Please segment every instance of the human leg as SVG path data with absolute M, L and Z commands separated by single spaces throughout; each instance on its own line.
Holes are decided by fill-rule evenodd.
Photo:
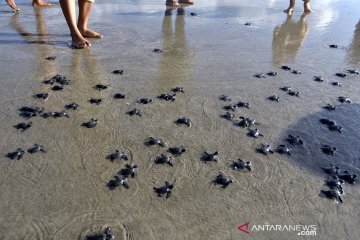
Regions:
M 92 30 L 88 28 L 88 22 L 90 14 L 92 9 L 93 3 L 92 1 L 82 0 L 78 0 L 79 10 L 79 16 L 77 26 L 80 32 L 83 37 L 92 38 L 99 38 L 99 39 L 103 38 L 103 35 Z
M 289 7 L 285 10 L 283 11 L 289 14 L 292 14 L 295 6 L 295 0 L 290 0 L 290 2 Z
M 303 0 L 304 2 L 304 12 L 306 13 L 310 13 L 311 11 L 310 4 L 310 0 Z
M 6 0 L 6 2 L 10 7 L 16 11 L 20 11 L 20 10 L 17 6 L 14 0 Z

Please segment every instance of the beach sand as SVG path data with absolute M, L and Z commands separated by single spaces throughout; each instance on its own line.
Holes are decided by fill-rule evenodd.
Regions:
M 293 17 L 289 17 L 281 11 L 287 8 L 288 0 L 217 1 L 199 1 L 180 12 L 165 10 L 164 1 L 96 1 L 89 25 L 104 35 L 104 40 L 91 40 L 92 48 L 85 50 L 72 50 L 67 26 L 59 6 L 48 8 L 32 8 L 29 1 L 17 1 L 22 12 L 14 15 L 3 2 L 0 7 L 0 103 L 1 120 L 0 133 L 0 187 L 0 239 L 53 239 L 58 240 L 81 239 L 103 231 L 109 225 L 117 239 L 227 239 L 231 240 L 246 239 L 359 239 L 360 189 L 358 184 L 344 186 L 343 204 L 335 204 L 333 200 L 319 196 L 327 176 L 322 169 L 333 163 L 353 173 L 360 174 L 360 130 L 358 123 L 360 112 L 360 75 L 350 75 L 343 79 L 336 77 L 335 73 L 358 68 L 360 61 L 360 3 L 356 1 L 313 1 L 313 14 L 302 16 L 302 2 L 298 1 Z M 39 117 L 32 118 L 33 126 L 22 134 L 12 126 L 22 121 L 18 109 L 23 106 L 42 106 L 48 111 L 60 111 L 71 101 L 80 104 L 79 110 L 70 111 L 71 118 L 46 119 Z M 240 108 L 234 112 L 239 116 L 255 118 L 264 137 L 254 138 L 247 136 L 247 130 L 220 117 L 228 103 L 218 100 L 221 94 L 232 96 L 234 104 L 241 100 L 250 103 L 250 109 Z M 189 150 L 174 160 L 174 167 L 155 165 L 153 160 L 167 148 L 144 146 L 144 140 L 151 136 L 163 138 L 172 146 L 184 145 Z M 297 231 L 252 231 L 248 234 L 238 230 L 238 226 L 249 222 L 249 229 L 255 225 L 316 225 L 316 236 L 299 236 Z M 266 156 L 255 151 L 263 143 L 269 143 L 274 147 L 285 142 L 287 134 L 300 135 L 304 140 L 304 146 L 293 146 L 292 156 L 275 153 Z M 130 190 L 120 187 L 112 192 L 105 186 L 126 163 L 138 164 L 138 176 L 129 180 Z M 36 143 L 46 146 L 47 153 L 26 154 L 21 160 L 10 160 L 4 156 L 20 147 L 27 150 Z M 43 81 L 61 73 L 72 81 L 60 92 L 52 92 Z M 171 198 L 158 198 L 152 188 L 164 185 L 165 181 L 176 183 Z M 177 86 L 183 86 L 186 94 L 178 93 L 175 102 L 165 102 L 155 97 Z M 334 118 L 344 129 L 343 133 L 332 132 L 319 123 L 319 118 Z M 226 190 L 211 183 L 220 171 L 235 181 Z M 253 171 L 234 171 L 229 166 L 239 158 L 253 162 Z M 116 149 L 127 151 L 130 156 L 130 161 L 118 160 L 111 162 L 105 158 Z M 219 151 L 219 161 L 206 164 L 200 160 L 204 151 L 212 152 Z M 320 152 L 323 144 L 335 145 L 338 149 L 333 157 Z M 193 121 L 191 127 L 175 125 L 174 121 L 185 115 Z M 91 118 L 99 119 L 99 125 L 91 130 L 80 126 Z M 300 97 L 290 96 L 278 88 L 288 85 L 300 93 Z M 259 79 L 252 75 L 276 70 L 278 76 Z M 45 101 L 34 99 L 33 94 L 49 91 L 50 97 Z M 130 116 L 125 113 L 135 107 L 143 110 L 143 116 Z M 136 100 L 143 97 L 153 98 L 154 102 L 147 105 L 136 104 Z M 302 72 L 300 76 L 280 69 L 284 64 Z M 322 108 L 329 103 L 338 105 L 337 111 L 329 112 Z M 341 104 L 336 100 L 340 96 L 349 97 L 354 103 Z M 88 103 L 89 98 L 102 98 L 104 102 L 97 106 Z M 109 89 L 98 91 L 92 88 L 99 83 L 109 85 Z M 118 92 L 126 93 L 126 98 L 115 100 L 111 97 Z M 280 97 L 280 102 L 271 102 L 266 98 L 274 94 Z M 318 83 L 312 79 L 316 75 L 321 75 L 326 81 Z M 123 75 L 111 74 L 114 69 L 124 69 Z M 342 87 L 330 85 L 334 81 L 341 81 Z M 338 44 L 338 49 L 330 49 L 328 44 Z M 57 56 L 53 62 L 45 59 L 50 56 Z M 163 49 L 161 53 L 152 52 L 154 48 Z

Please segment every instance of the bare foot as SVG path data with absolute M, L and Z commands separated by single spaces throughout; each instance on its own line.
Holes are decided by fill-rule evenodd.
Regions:
M 172 7 L 177 8 L 181 6 L 175 1 L 177 0 L 167 0 L 165 5 L 169 7 Z
M 14 0 L 6 0 L 6 2 L 10 7 L 16 11 L 20 11 L 20 10 L 17 6 Z
M 293 13 L 294 7 L 289 7 L 288 9 L 284 10 L 284 12 L 289 14 L 290 15 L 294 14 Z
M 103 35 L 94 31 L 90 29 L 79 29 L 79 30 L 81 34 L 84 38 L 95 38 L 102 39 L 103 37 Z
M 32 2 L 32 6 L 53 6 L 56 4 L 45 2 L 47 1 L 39 0 L 33 0 Z
M 191 4 L 192 5 L 194 3 L 193 0 L 180 0 L 177 2 L 184 4 Z
M 311 11 L 310 5 L 309 1 L 304 1 L 304 12 L 306 13 L 310 13 Z
M 77 49 L 82 49 L 91 47 L 91 45 L 85 38 L 78 36 L 72 35 L 72 46 Z

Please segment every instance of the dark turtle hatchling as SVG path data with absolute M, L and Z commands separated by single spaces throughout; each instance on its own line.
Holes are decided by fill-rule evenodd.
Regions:
M 107 187 L 111 190 L 113 190 L 122 185 L 123 186 L 127 189 L 129 189 L 128 180 L 126 177 L 120 176 L 115 175 L 114 177 L 115 178 L 111 180 L 107 183 Z
M 293 70 L 290 72 L 297 75 L 302 74 L 299 70 Z
M 32 126 L 32 122 L 27 122 L 29 123 L 23 122 L 20 123 L 16 125 L 13 126 L 17 129 L 21 129 L 22 133 L 23 132 Z
M 176 156 L 180 156 L 181 155 L 185 152 L 186 152 L 186 150 L 184 146 L 179 146 L 181 147 L 171 147 L 168 149 L 168 153 L 169 152 L 174 155 Z
M 299 92 L 293 91 L 292 90 L 288 91 L 288 93 L 289 95 L 299 97 Z
M 359 71 L 355 69 L 353 70 L 349 69 L 351 70 L 347 70 L 348 73 L 353 74 L 359 75 L 360 73 Z
M 329 47 L 332 48 L 338 48 L 338 45 L 334 44 L 330 44 Z
M 58 91 L 63 90 L 63 87 L 59 85 L 54 85 L 51 89 L 54 91 Z
M 286 86 L 282 87 L 280 89 L 286 92 L 293 90 L 291 89 L 293 88 Z
M 170 156 L 166 156 L 165 154 L 162 154 L 156 158 L 154 162 L 156 163 L 154 164 L 167 164 L 171 166 L 173 166 L 173 162 L 174 158 Z
M 240 101 L 235 105 L 238 107 L 244 107 L 250 109 L 249 104 L 250 103 Z
M 262 145 L 261 147 L 257 149 L 257 151 L 265 155 L 266 155 L 270 154 L 268 153 L 273 154 L 273 152 L 270 145 L 268 144 L 262 144 Z
M 247 22 L 243 25 L 247 26 L 251 26 L 251 23 L 249 22 Z
M 352 102 L 348 97 L 340 96 L 339 98 L 338 96 L 338 101 L 342 103 L 351 103 Z
M 264 136 L 260 133 L 259 129 L 255 128 L 257 129 L 255 129 L 251 130 L 253 129 L 248 129 L 248 135 L 252 137 L 256 138 L 260 136 L 262 137 Z
M 338 77 L 345 78 L 347 75 L 348 74 L 342 73 L 336 73 L 335 75 Z
M 119 150 L 115 150 L 115 152 L 109 155 L 107 158 L 112 161 L 119 159 L 129 160 L 129 158 L 126 152 Z
M 31 154 L 39 152 L 46 153 L 47 151 L 46 152 L 45 147 L 38 144 L 34 144 L 31 148 L 28 149 L 28 152 Z
M 192 123 L 192 122 L 189 118 L 185 117 L 183 117 L 178 119 L 174 122 L 177 124 L 183 124 L 189 126 L 187 127 L 191 127 Z
M 354 184 L 357 178 L 357 175 L 355 174 L 351 174 L 347 171 L 344 171 L 343 173 L 339 175 L 339 178 L 344 181 L 350 184 Z
M 336 110 L 336 106 L 335 106 L 331 104 L 328 104 L 323 107 L 323 108 L 329 111 L 333 111 Z
M 142 113 L 139 109 L 135 108 L 127 112 L 128 115 L 133 116 L 135 115 L 142 116 Z
M 147 104 L 152 102 L 154 101 L 150 98 L 140 98 L 142 99 L 138 99 L 137 102 L 138 103 L 143 104 Z
M 170 101 L 175 101 L 176 97 L 176 93 L 175 93 L 171 95 L 169 94 L 162 94 L 158 96 L 158 98 L 163 100 Z
M 153 51 L 153 52 L 158 53 L 164 52 L 163 51 L 163 50 L 158 48 L 154 48 Z
M 291 154 L 292 149 L 288 148 L 286 145 L 279 145 L 276 150 L 278 153 L 282 154 L 286 154 L 291 155 L 292 153 Z
M 82 124 L 82 126 L 89 128 L 93 128 L 96 127 L 97 123 L 98 125 L 98 119 L 90 119 L 89 121 Z
M 227 112 L 224 114 L 220 116 L 228 120 L 231 120 L 237 115 L 234 113 Z
M 217 162 L 218 160 L 218 156 L 219 152 L 217 151 L 213 153 L 204 152 L 201 158 L 202 162 L 203 160 L 205 164 L 206 163 L 212 161 Z
M 340 86 L 341 87 L 342 86 L 340 82 L 332 82 L 331 84 L 334 86 Z
M 125 98 L 125 94 L 119 93 L 115 93 L 117 94 L 114 94 L 113 98 L 116 99 L 124 99 Z
M 53 115 L 54 118 L 65 117 L 70 118 L 70 116 L 69 112 L 63 111 L 59 112 L 54 112 Z
M 271 95 L 273 96 L 268 97 L 269 100 L 279 102 L 279 97 L 275 95 Z
M 34 95 L 34 98 L 46 100 L 49 98 L 49 93 L 43 92 L 44 93 L 39 93 Z
M 291 67 L 284 65 L 280 68 L 287 71 L 293 70 L 291 68 Z
M 271 71 L 266 74 L 269 76 L 277 76 L 278 73 L 276 72 Z
M 221 185 L 223 189 L 227 188 L 229 185 L 229 184 L 233 183 L 233 179 L 232 181 L 231 179 L 226 177 L 222 174 L 219 174 L 219 175 L 215 177 L 215 179 L 211 182 L 214 183 L 216 185 Z
M 121 169 L 119 173 L 121 175 L 124 177 L 129 177 L 130 175 L 133 179 L 137 174 L 137 172 L 138 168 L 137 165 L 136 165 L 132 163 L 133 164 L 127 164 L 126 163 L 125 168 Z
M 329 130 L 334 131 L 336 131 L 342 133 L 342 129 L 344 128 L 338 125 L 330 125 L 328 126 Z
M 232 101 L 232 100 L 231 96 L 223 95 L 222 95 L 218 98 L 221 100 L 226 102 L 231 101 Z
M 240 170 L 247 169 L 248 171 L 252 171 L 251 167 L 251 163 L 250 161 L 246 161 L 239 159 L 231 165 L 232 169 L 236 170 Z
M 51 61 L 52 61 L 56 59 L 56 56 L 50 56 L 45 59 Z
M 8 153 L 6 156 L 7 157 L 13 160 L 13 159 L 17 158 L 15 159 L 19 160 L 24 156 L 25 152 L 23 149 L 19 148 L 16 151 Z
M 44 84 L 53 85 L 56 81 L 56 80 L 52 78 L 53 79 L 45 80 L 43 82 Z
M 263 73 L 257 73 L 259 74 L 255 74 L 254 77 L 259 78 L 266 78 L 266 75 Z
M 102 101 L 102 99 L 100 98 L 96 99 L 98 98 L 92 98 L 88 101 L 92 104 L 94 104 L 99 105 Z
M 114 235 L 113 235 L 111 230 L 110 227 L 107 227 L 104 231 L 104 233 L 102 234 L 98 234 L 87 236 L 86 240 L 110 240 L 114 239 Z
M 342 184 L 344 184 L 344 180 L 340 179 L 336 176 L 334 176 L 325 180 L 325 185 L 329 187 L 330 189 L 334 189 L 339 190 L 340 193 L 343 194 L 343 189 Z
M 68 109 L 77 110 L 79 108 L 79 104 L 75 103 L 72 103 L 65 105 L 65 108 Z
M 30 113 L 39 114 L 43 113 L 44 109 L 45 108 L 37 107 L 22 107 L 18 110 L 21 112 L 28 112 Z
M 165 185 L 161 187 L 155 187 L 153 188 L 158 197 L 160 197 L 165 194 L 166 194 L 166 198 L 169 198 L 170 197 L 175 184 L 174 183 L 172 184 L 167 183 L 169 182 L 165 182 Z
M 223 109 L 232 111 L 236 111 L 235 110 L 237 107 L 237 105 L 226 105 L 228 106 L 224 106 Z
M 322 168 L 324 172 L 332 176 L 338 176 L 340 173 L 340 167 L 336 166 L 335 166 L 332 164 L 330 164 L 330 167 Z
M 108 85 L 101 84 L 97 84 L 94 86 L 94 90 L 95 89 L 99 91 L 103 90 L 108 89 Z
M 158 145 L 162 147 L 166 147 L 167 145 L 167 143 L 163 140 L 159 138 L 149 137 L 147 140 L 146 138 L 145 145 L 149 146 L 154 145 Z
M 329 126 L 333 126 L 337 124 L 336 121 L 330 119 L 324 118 L 320 119 L 320 121 L 321 123 Z
M 185 92 L 183 87 L 174 87 L 176 88 L 172 88 L 171 91 L 176 92 L 174 93 L 179 92 L 185 93 Z
M 289 134 L 287 138 L 285 139 L 292 145 L 296 145 L 294 144 L 301 145 L 303 144 L 303 140 L 298 136 L 294 136 L 290 134 Z
M 46 112 L 41 115 L 43 118 L 55 117 L 54 116 L 56 112 Z
M 323 145 L 321 149 L 322 149 L 322 152 L 328 155 L 332 155 L 333 156 L 337 149 L 336 147 L 331 146 L 327 145 Z
M 122 75 L 124 71 L 122 70 L 115 70 L 111 73 L 116 74 Z
M 320 76 L 314 76 L 314 81 L 320 82 L 324 82 L 324 79 Z
M 341 197 L 341 195 L 338 189 L 331 189 L 329 190 L 321 190 L 322 195 L 326 197 L 331 199 L 335 199 L 336 201 L 336 203 L 343 203 L 343 201 Z

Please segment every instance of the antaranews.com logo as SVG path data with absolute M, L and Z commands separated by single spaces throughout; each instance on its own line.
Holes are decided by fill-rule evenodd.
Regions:
M 316 225 L 307 225 L 297 224 L 293 225 L 273 224 L 266 223 L 264 224 L 250 224 L 250 222 L 248 222 L 238 226 L 238 230 L 244 233 L 245 234 L 249 234 L 253 232 L 264 232 L 268 231 L 289 232 L 293 232 L 298 235 L 301 236 L 316 236 Z

